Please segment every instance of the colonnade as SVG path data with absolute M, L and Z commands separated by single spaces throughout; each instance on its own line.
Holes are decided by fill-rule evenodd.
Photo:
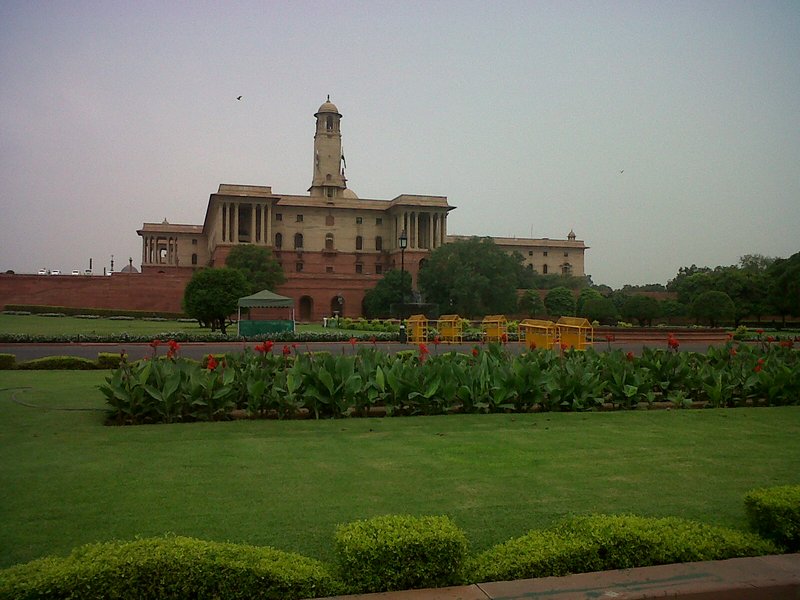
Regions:
M 172 236 L 166 236 L 148 235 L 143 237 L 143 247 L 142 264 L 151 264 L 179 266 L 178 249 L 178 237 Z
M 403 211 L 395 222 L 395 239 L 394 246 L 398 247 L 398 240 L 402 231 L 406 232 L 408 243 L 407 249 L 424 249 L 433 250 L 445 244 L 447 213 L 424 211 Z
M 271 203 L 239 202 L 220 202 L 217 219 L 217 229 L 220 241 L 224 243 L 249 243 L 263 245 L 270 245 L 272 238 L 272 208 Z

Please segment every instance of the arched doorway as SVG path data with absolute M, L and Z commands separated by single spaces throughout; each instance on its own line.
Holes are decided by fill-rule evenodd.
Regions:
M 302 296 L 299 300 L 299 320 L 304 322 L 308 322 L 312 320 L 313 310 L 313 300 L 310 296 Z

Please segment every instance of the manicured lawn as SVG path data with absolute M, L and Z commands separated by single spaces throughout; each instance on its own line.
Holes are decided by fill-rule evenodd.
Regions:
M 203 329 L 195 322 L 132 320 L 113 320 L 108 318 L 90 319 L 81 319 L 73 317 L 47 317 L 36 315 L 12 315 L 0 314 L 0 332 L 12 334 L 47 335 L 95 334 L 102 335 L 125 333 L 132 335 L 144 335 L 176 332 L 209 333 L 210 329 Z M 327 331 L 320 325 L 298 325 L 298 331 Z M 228 330 L 229 334 L 235 335 L 236 329 L 234 325 Z
M 475 552 L 571 513 L 624 512 L 658 516 L 676 515 L 724 526 L 744 527 L 743 493 L 754 487 L 800 482 L 800 411 L 799 407 L 719 410 L 456 416 L 324 421 L 263 421 L 127 427 L 103 427 L 103 412 L 71 410 L 104 408 L 95 386 L 103 380 L 104 372 L 4 372 L 0 372 L 0 516 L 0 567 L 50 554 L 64 554 L 76 545 L 94 541 L 173 533 L 207 539 L 269 545 L 330 561 L 334 525 L 384 513 L 448 514 L 465 530 Z

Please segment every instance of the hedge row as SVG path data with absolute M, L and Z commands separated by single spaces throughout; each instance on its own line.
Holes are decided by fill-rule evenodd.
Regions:
M 532 531 L 468 559 L 466 536 L 448 517 L 384 516 L 340 526 L 335 533 L 336 568 L 315 560 L 271 548 L 204 541 L 181 537 L 154 538 L 86 545 L 64 558 L 48 557 L 0 571 L 0 600 L 46 598 L 115 598 L 124 599 L 199 598 L 262 598 L 277 599 L 310 598 L 345 593 L 376 592 L 480 582 L 539 577 L 682 562 L 714 560 L 779 553 L 780 547 L 756 535 L 675 518 L 651 518 L 628 515 L 595 515 L 570 518 L 548 529 Z
M 65 558 L 48 557 L 0 571 L 0 600 L 90 598 L 109 598 L 137 600 L 183 599 L 190 598 L 247 599 L 251 598 L 280 600 L 317 597 L 337 594 L 343 588 L 324 564 L 315 560 L 267 547 L 205 541 L 182 537 L 140 539 L 132 542 L 113 542 L 88 545 L 78 548 Z
M 130 334 L 126 333 L 108 334 L 22 334 L 0 333 L 0 343 L 8 344 L 19 343 L 29 344 L 34 343 L 148 343 L 156 339 L 166 342 L 171 339 L 181 343 L 192 342 L 210 343 L 221 342 L 272 341 L 276 343 L 295 342 L 346 342 L 352 339 L 363 341 L 373 340 L 382 342 L 398 340 L 398 334 L 388 332 L 358 333 L 334 329 L 329 329 L 324 332 L 286 332 L 263 334 L 245 337 L 232 334 L 205 332 L 200 333 L 181 331 L 152 334 Z
M 800 552 L 800 485 L 791 485 L 753 490 L 745 496 L 745 509 L 751 528 L 762 536 L 773 541 L 791 552 Z
M 88 314 L 107 317 L 114 316 L 128 316 L 142 319 L 150 317 L 157 317 L 167 319 L 176 319 L 186 317 L 184 313 L 177 312 L 149 311 L 117 309 L 93 308 L 84 307 L 78 308 L 73 307 L 57 306 L 14 304 L 6 304 L 4 310 L 10 312 L 18 314 L 25 313 L 33 314 L 54 313 L 61 313 L 67 316 L 87 315 Z
M 117 353 L 99 353 L 96 360 L 72 356 L 49 356 L 18 363 L 16 361 L 16 356 L 12 354 L 0 354 L 0 370 L 81 370 L 114 369 L 119 368 L 121 361 L 121 355 Z
M 567 575 L 568 574 L 686 562 L 717 560 L 738 557 L 779 553 L 778 547 L 757 535 L 698 523 L 678 518 L 650 518 L 631 515 L 593 515 L 570 518 L 549 529 L 532 531 L 525 535 L 496 546 L 473 559 L 468 567 L 471 582 L 507 580 Z

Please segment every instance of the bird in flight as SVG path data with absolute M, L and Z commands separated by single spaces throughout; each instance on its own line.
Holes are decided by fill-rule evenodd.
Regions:
M 239 95 L 236 99 L 237 101 L 241 101 L 243 97 L 244 96 Z
M 624 170 L 625 169 L 619 171 L 620 174 L 624 173 Z

